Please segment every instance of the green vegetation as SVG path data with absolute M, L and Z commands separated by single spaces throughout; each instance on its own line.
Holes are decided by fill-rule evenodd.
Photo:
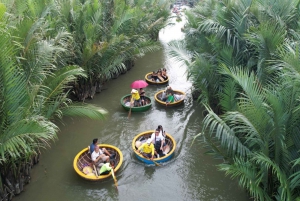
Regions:
M 171 43 L 169 53 L 173 57 L 188 64 L 189 77 L 193 82 L 196 89 L 201 90 L 201 95 L 198 100 L 205 106 L 207 113 L 203 121 L 202 138 L 209 149 L 208 153 L 218 158 L 224 159 L 225 163 L 219 165 L 220 170 L 224 171 L 233 178 L 237 178 L 241 186 L 248 190 L 251 196 L 256 200 L 298 200 L 300 193 L 300 112 L 299 108 L 300 88 L 300 58 L 299 43 L 300 39 L 299 14 L 299 0 L 283 0 L 279 1 L 271 0 L 203 0 L 193 9 L 186 12 L 188 22 L 185 28 L 186 37 L 184 41 Z
M 103 119 L 106 111 L 96 106 L 80 103 L 73 104 L 68 95 L 72 94 L 80 100 L 93 96 L 102 83 L 110 79 L 113 75 L 121 72 L 138 57 L 142 56 L 147 52 L 161 48 L 156 41 L 159 30 L 164 26 L 169 13 L 169 4 L 165 1 L 143 0 L 127 1 L 111 0 L 107 1 L 89 0 L 14 0 L 3 0 L 0 4 L 0 107 L 1 114 L 0 119 L 1 126 L 0 131 L 0 200 L 10 200 L 14 194 L 19 194 L 23 189 L 24 184 L 30 182 L 30 170 L 33 164 L 38 162 L 38 157 L 41 148 L 49 147 L 51 141 L 57 138 L 58 129 L 53 120 L 58 120 L 65 116 L 80 116 L 95 119 Z

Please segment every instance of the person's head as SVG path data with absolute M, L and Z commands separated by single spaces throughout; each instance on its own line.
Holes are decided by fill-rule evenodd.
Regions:
M 155 130 L 155 135 L 159 135 L 160 130 L 158 129 Z
M 161 130 L 163 130 L 163 127 L 160 125 L 158 125 L 158 129 Z
M 94 138 L 96 139 L 93 139 L 93 144 L 95 144 L 95 146 L 98 142 L 98 138 Z
M 132 88 L 131 93 L 138 93 L 138 91 L 134 89 L 133 90 Z
M 151 138 L 150 138 L 145 142 L 149 145 L 151 144 Z
M 99 151 L 99 147 L 97 146 L 95 146 L 94 151 L 97 153 Z
M 140 88 L 140 90 L 143 90 L 143 88 Z
M 115 159 L 110 159 L 110 166 L 114 168 L 115 164 Z
M 164 67 L 163 70 L 164 71 L 166 72 L 166 69 Z

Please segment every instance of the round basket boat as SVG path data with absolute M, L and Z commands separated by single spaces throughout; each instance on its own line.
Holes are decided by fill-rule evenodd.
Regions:
M 168 80 L 166 80 L 159 82 L 152 81 L 151 78 L 152 72 L 149 72 L 151 73 L 147 73 L 145 76 L 145 79 L 148 84 L 159 85 L 163 85 L 168 83 L 169 81 L 169 75 L 167 79 Z
M 165 139 L 167 146 L 165 150 L 165 156 L 158 158 L 154 158 L 152 162 L 152 160 L 148 159 L 138 152 L 137 150 L 139 146 L 140 145 L 145 142 L 146 142 L 147 139 L 151 137 L 151 134 L 155 132 L 154 130 L 150 130 L 137 134 L 139 135 L 135 136 L 132 142 L 132 148 L 134 152 L 134 153 L 139 160 L 147 164 L 154 164 L 154 160 L 157 163 L 162 163 L 170 160 L 174 154 L 176 146 L 176 143 L 174 139 L 171 135 L 167 133 Z
M 174 94 L 175 97 L 179 97 L 178 98 L 174 98 L 175 100 L 176 101 L 172 103 L 168 103 L 167 107 L 170 107 L 179 105 L 183 103 L 185 98 L 186 93 L 178 90 L 173 90 Z M 155 101 L 161 105 L 166 106 L 166 102 L 164 101 L 162 101 L 162 93 L 165 91 L 163 90 L 162 90 L 158 92 L 154 95 Z
M 93 168 L 91 165 L 92 164 L 91 155 L 89 152 L 88 148 L 85 148 L 76 155 L 73 162 L 73 166 L 76 173 L 81 177 L 88 180 L 93 181 L 97 181 L 102 180 L 111 176 L 111 173 L 104 175 L 98 175 L 98 177 L 92 172 Z M 121 151 L 116 147 L 111 145 L 105 144 L 99 144 L 97 145 L 101 148 L 106 148 L 107 151 L 111 153 L 115 153 L 116 154 L 115 159 L 115 172 L 117 172 L 121 166 L 123 161 L 123 155 Z
M 137 107 L 132 107 L 131 110 L 132 112 L 142 112 L 147 110 L 151 108 L 152 104 L 152 102 L 150 98 L 151 97 L 145 96 L 145 99 L 146 105 Z M 126 94 L 128 95 L 123 96 L 120 101 L 123 108 L 127 111 L 129 111 L 130 109 L 130 103 L 129 103 L 131 98 L 131 94 Z

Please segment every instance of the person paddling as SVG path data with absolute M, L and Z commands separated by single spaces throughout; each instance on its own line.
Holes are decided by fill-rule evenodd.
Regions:
M 152 142 L 150 138 L 138 148 L 138 152 L 140 153 L 144 152 L 143 153 L 142 155 L 147 156 L 145 157 L 150 158 L 150 160 L 153 160 L 154 156 L 154 144 L 153 146 Z
M 114 175 L 114 161 L 112 160 L 110 160 L 110 163 L 105 163 L 104 166 L 103 164 L 99 170 L 99 175 L 102 175 L 109 174 L 110 171 L 112 173 L 114 178 L 115 178 Z

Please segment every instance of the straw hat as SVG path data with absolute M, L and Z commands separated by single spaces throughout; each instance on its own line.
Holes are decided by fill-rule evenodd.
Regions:
M 138 91 L 134 89 L 133 90 L 132 88 L 131 93 L 138 93 Z

